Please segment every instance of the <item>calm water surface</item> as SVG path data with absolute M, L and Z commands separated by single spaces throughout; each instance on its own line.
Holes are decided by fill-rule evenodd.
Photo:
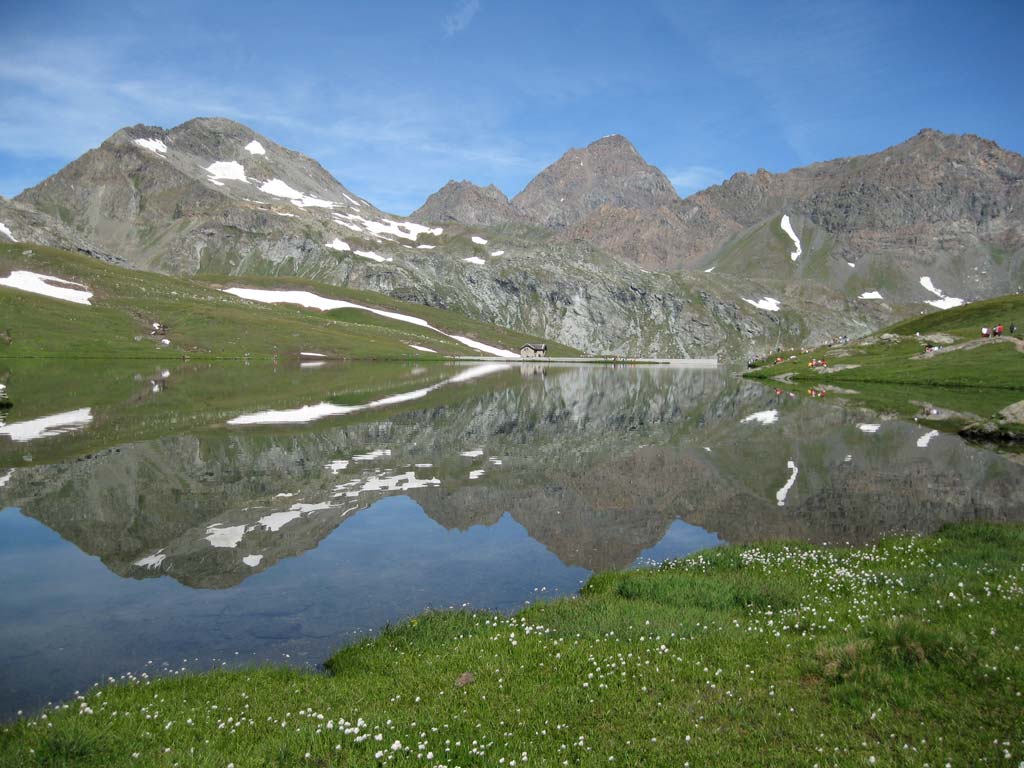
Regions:
M 102 367 L 0 362 L 14 406 L 0 418 L 0 718 L 59 699 L 106 677 L 272 660 L 315 666 L 339 645 L 426 609 L 452 606 L 512 610 L 529 601 L 574 592 L 593 571 L 650 563 L 718 545 L 776 538 L 861 543 L 892 531 L 931 531 L 947 521 L 1024 519 L 1024 467 L 998 454 L 924 428 L 833 402 L 790 397 L 723 372 L 653 368 L 370 365 L 265 368 L 234 365 Z

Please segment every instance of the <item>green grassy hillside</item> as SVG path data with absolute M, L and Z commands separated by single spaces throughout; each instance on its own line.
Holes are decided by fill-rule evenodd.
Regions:
M 281 304 L 271 305 L 245 301 L 218 290 L 228 285 L 310 291 L 320 295 L 423 318 L 445 333 L 467 337 L 515 352 L 523 343 L 543 340 L 473 320 L 451 312 L 404 302 L 367 292 L 351 290 L 304 281 L 272 278 L 214 279 L 193 280 L 119 268 L 82 255 L 45 247 L 14 244 L 0 246 L 0 279 L 17 270 L 25 270 L 83 284 L 93 294 L 90 305 L 82 305 L 0 285 L 0 357 L 154 358 L 199 357 L 250 357 L 296 356 L 303 351 L 350 359 L 400 359 L 481 354 L 475 350 L 436 331 L 357 310 L 343 310 L 339 314 Z M 548 341 L 551 355 L 579 355 L 576 350 Z M 153 322 L 167 326 L 166 337 L 151 335 Z M 432 349 L 436 355 L 413 349 L 411 344 Z
M 982 326 L 993 327 L 1001 323 L 1005 328 L 1004 332 L 1008 335 L 1011 323 L 1024 324 L 1024 295 L 1014 294 L 971 303 L 952 309 L 930 313 L 898 323 L 887 328 L 883 332 L 904 335 L 943 333 L 952 335 L 966 340 L 980 338 Z M 1020 328 L 1017 335 L 1021 335 Z
M 965 421 L 997 417 L 1000 411 L 1024 399 L 1024 345 L 1019 328 L 1015 337 L 1007 331 L 1016 316 L 1024 318 L 1024 297 L 1011 295 L 969 304 L 958 308 L 930 313 L 889 327 L 868 339 L 843 345 L 820 348 L 799 354 L 783 353 L 784 362 L 766 364 L 747 374 L 749 377 L 795 383 L 816 388 L 847 390 L 843 394 L 875 408 L 908 416 L 931 417 L 934 407 L 954 412 L 945 416 L 948 426 L 962 427 Z M 1003 338 L 982 339 L 979 329 L 1001 323 L 1007 327 Z M 827 367 L 808 367 L 811 359 L 826 360 Z
M 430 613 L 335 654 L 327 664 L 327 675 L 273 667 L 175 676 L 157 680 L 130 676 L 0 729 L 0 766 L 366 766 L 381 765 L 466 766 L 775 766 L 1017 765 L 1021 749 L 1024 618 L 1021 577 L 1024 531 L 1018 526 L 972 525 L 949 529 L 932 538 L 894 538 L 860 549 L 778 544 L 706 551 L 661 567 L 594 576 L 576 599 L 541 602 L 513 615 L 459 612 Z

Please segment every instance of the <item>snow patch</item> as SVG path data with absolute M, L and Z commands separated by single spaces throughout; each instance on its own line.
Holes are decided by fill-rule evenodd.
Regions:
M 481 477 L 485 474 L 485 469 L 476 469 L 478 470 L 473 470 L 469 472 L 469 479 L 473 480 L 477 479 Z
M 848 266 L 852 269 L 855 268 L 855 263 L 851 262 L 847 262 Z
M 0 477 L 0 488 L 4 487 L 10 480 L 14 473 L 14 470 L 12 469 Z
M 460 453 L 461 456 L 471 458 L 478 457 L 483 455 L 483 451 L 479 449 L 475 449 L 473 450 L 465 451 Z
M 802 253 L 802 247 L 800 241 L 792 227 L 788 214 L 784 214 L 781 219 L 780 225 L 782 230 L 790 237 L 794 244 L 795 250 L 790 253 L 791 260 L 796 261 Z
M 498 250 L 491 252 L 490 256 L 494 257 L 498 257 L 504 255 L 505 251 L 503 250 Z
M 925 303 L 942 310 L 962 306 L 965 302 L 963 299 L 947 296 L 944 292 L 936 287 L 929 276 L 922 276 L 919 282 L 923 288 L 939 298 L 936 300 L 925 301 Z
M 865 433 L 871 434 L 875 433 L 879 431 L 881 425 L 877 424 L 864 423 L 856 425 L 859 430 Z
M 471 239 L 473 243 L 481 245 L 486 245 L 488 242 L 488 240 L 482 237 L 478 236 L 472 236 Z
M 208 174 L 211 181 L 224 180 L 237 180 L 246 183 L 249 181 L 245 173 L 244 167 L 236 161 L 219 161 L 213 163 L 206 168 Z
M 880 300 L 884 298 L 879 291 L 875 291 L 861 293 L 858 298 L 864 300 Z
M 300 357 L 320 358 L 325 358 L 328 356 L 322 353 L 312 352 L 307 352 L 300 352 Z
M 356 455 L 352 457 L 353 461 L 361 462 L 377 460 L 378 458 L 391 457 L 391 449 L 378 449 L 366 454 Z
M 416 350 L 424 352 L 437 354 L 435 350 L 426 347 L 413 344 L 408 344 L 408 346 Z
M 134 565 L 140 567 L 150 569 L 159 567 L 166 558 L 166 555 L 160 551 L 158 552 L 140 559 L 134 562 Z
M 11 231 L 6 224 L 0 223 L 0 232 L 13 241 L 16 241 L 16 239 Z
M 918 438 L 916 444 L 918 448 L 925 448 L 930 444 L 931 440 L 940 434 L 938 430 L 932 430 Z
M 487 345 L 469 338 L 445 333 L 424 320 L 414 316 L 369 307 L 342 300 L 329 299 L 307 291 L 230 288 L 223 291 L 241 298 L 266 303 L 289 303 L 324 311 L 333 309 L 350 308 L 363 310 L 381 316 L 419 326 L 455 340 L 474 349 L 499 357 L 514 358 L 519 357 L 516 353 Z
M 710 273 L 714 271 L 715 267 L 716 266 L 713 266 L 704 270 L 705 273 Z
M 434 233 L 431 228 L 412 222 L 400 222 L 388 219 L 380 221 L 368 220 L 358 215 L 349 217 L 362 223 L 365 229 L 376 235 L 384 234 L 409 240 L 416 241 L 421 234 Z
M 260 142 L 256 140 L 252 140 L 243 148 L 252 155 L 265 155 L 266 153 L 265 149 Z
M 246 565 L 253 568 L 257 567 L 263 559 L 263 554 L 256 554 L 254 555 L 247 555 L 242 558 L 242 562 Z
M 762 298 L 764 299 L 754 300 L 743 298 L 742 300 L 755 307 L 761 309 L 774 312 L 779 311 L 780 307 L 780 302 L 776 299 L 769 297 Z
M 516 353 L 499 348 L 488 345 L 466 337 L 455 335 L 451 335 L 450 337 L 461 343 L 484 353 L 498 357 L 509 358 L 517 358 L 521 356 Z
M 387 406 L 418 399 L 443 386 L 481 377 L 501 370 L 505 370 L 510 366 L 502 364 L 486 364 L 476 366 L 433 386 L 387 397 L 359 405 L 344 406 L 327 403 L 323 403 L 287 410 L 268 411 L 246 414 L 229 420 L 227 424 L 234 426 L 268 424 L 290 424 L 307 423 L 331 416 L 338 416 L 370 409 Z
M 0 436 L 9 436 L 13 442 L 26 442 L 37 439 L 47 438 L 80 430 L 92 422 L 91 408 L 83 408 L 72 411 L 64 412 L 27 421 L 10 423 L 0 427 Z
M 312 195 L 307 195 L 293 188 L 285 182 L 275 178 L 262 183 L 259 188 L 261 192 L 274 196 L 288 199 L 299 208 L 316 207 L 333 208 L 336 204 L 330 201 L 323 200 Z
M 342 252 L 346 252 L 351 250 L 350 246 L 344 241 L 336 238 L 330 243 L 325 244 L 326 247 L 334 250 Z
M 302 512 L 293 508 L 285 511 L 277 512 L 261 517 L 256 523 L 271 532 L 278 532 L 288 523 L 302 517 Z
M 470 263 L 476 265 L 485 265 L 485 260 L 481 258 L 477 257 L 470 257 L 462 259 L 465 262 Z
M 333 475 L 337 475 L 342 470 L 346 469 L 349 464 L 349 460 L 334 460 L 325 465 L 325 469 L 330 470 Z
M 441 481 L 437 478 L 419 478 L 413 470 L 399 474 L 389 474 L 385 472 L 375 474 L 365 480 L 358 479 L 338 486 L 336 490 L 340 491 L 337 496 L 355 497 L 365 492 L 394 491 L 403 491 L 440 485 Z
M 384 263 L 393 261 L 392 257 L 382 257 L 371 251 L 367 251 L 355 250 L 354 254 L 363 258 L 380 263 Z
M 158 139 L 149 139 L 142 138 L 133 140 L 134 144 L 148 150 L 160 155 L 165 155 L 167 151 L 167 147 L 163 141 Z
M 779 415 L 777 410 L 773 409 L 754 413 L 742 419 L 739 423 L 750 423 L 755 422 L 764 425 L 770 425 L 776 423 Z
M 784 506 L 787 495 L 795 483 L 798 473 L 798 468 L 794 461 L 789 460 L 786 467 L 792 471 L 789 478 L 782 488 L 776 492 L 777 506 Z
M 267 181 L 260 185 L 260 191 L 273 196 L 291 199 L 297 199 L 302 197 L 302 193 L 296 190 L 283 181 L 275 178 Z
M 56 277 L 23 270 L 15 270 L 7 278 L 0 278 L 0 284 L 9 287 L 57 299 L 90 306 L 90 299 L 93 294 L 84 285 Z M 78 287 L 87 290 L 80 290 L 52 285 L 50 283 L 59 283 Z
M 432 250 L 436 248 L 436 246 L 434 245 L 425 244 L 421 244 L 417 246 L 417 248 L 423 250 Z
M 237 547 L 246 532 L 246 525 L 226 527 L 222 527 L 221 524 L 213 524 L 206 529 L 206 538 L 212 546 L 220 548 L 232 548 Z

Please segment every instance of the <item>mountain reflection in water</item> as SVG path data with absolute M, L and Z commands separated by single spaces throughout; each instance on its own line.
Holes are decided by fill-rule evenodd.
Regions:
M 540 596 L 573 592 L 590 572 L 678 556 L 712 545 L 778 538 L 860 543 L 893 531 L 930 531 L 949 521 L 1024 519 L 1024 468 L 997 454 L 917 426 L 832 403 L 788 398 L 723 372 L 642 367 L 523 368 L 447 369 L 361 405 L 333 405 L 311 423 L 270 424 L 260 413 L 296 413 L 326 401 L 313 398 L 270 409 L 221 409 L 203 426 L 191 424 L 157 438 L 107 446 L 48 464 L 20 461 L 1 488 L 0 536 L 0 610 L 6 618 L 0 633 L 0 713 L 36 705 L 111 674 L 142 669 L 150 659 L 207 666 L 214 659 L 282 659 L 317 663 L 343 641 L 431 607 L 463 606 L 508 610 Z M 46 436 L 46 443 L 85 438 L 102 426 L 104 410 L 96 407 L 96 421 L 73 435 Z M 25 449 L 1 444 L 13 457 Z

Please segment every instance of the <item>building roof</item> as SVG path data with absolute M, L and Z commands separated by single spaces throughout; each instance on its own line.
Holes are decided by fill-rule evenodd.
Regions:
M 547 344 L 538 344 L 528 343 L 522 345 L 520 349 L 525 349 L 529 348 L 535 351 L 547 351 Z

